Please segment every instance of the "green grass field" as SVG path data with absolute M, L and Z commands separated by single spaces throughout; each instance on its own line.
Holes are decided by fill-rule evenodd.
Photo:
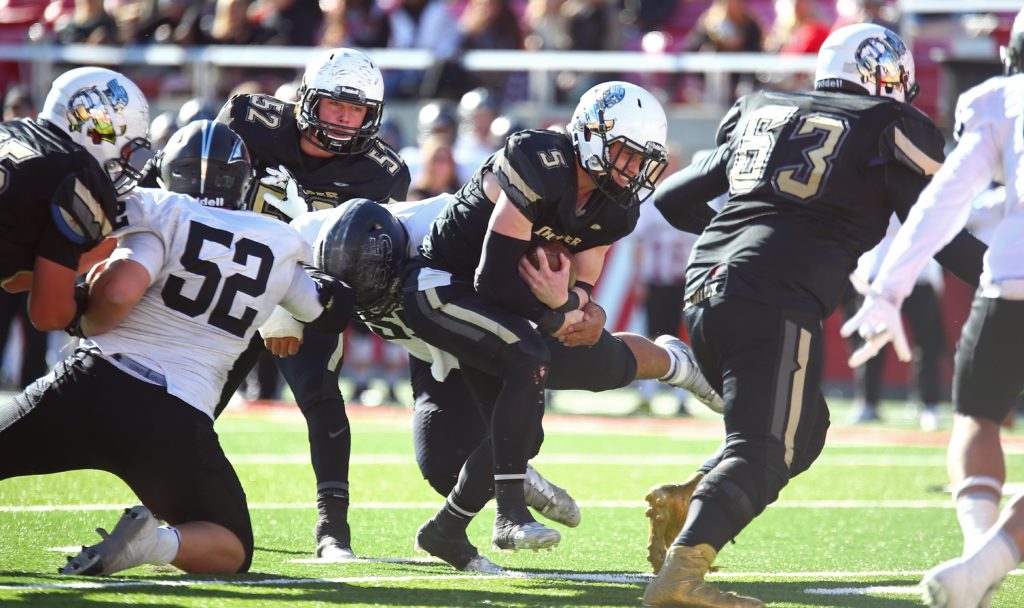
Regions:
M 550 416 L 544 450 L 535 463 L 546 476 L 570 490 L 582 507 L 583 521 L 577 529 L 562 529 L 563 543 L 553 551 L 506 553 L 489 549 L 492 510 L 484 511 L 470 529 L 470 538 L 492 560 L 511 570 L 506 576 L 465 575 L 413 551 L 413 533 L 441 502 L 420 476 L 413 460 L 408 411 L 353 411 L 352 511 L 353 547 L 366 561 L 343 564 L 311 563 L 315 512 L 304 422 L 285 407 L 286 416 L 231 416 L 217 423 L 222 441 L 248 492 L 257 547 L 249 575 L 214 577 L 186 575 L 172 568 L 141 567 L 104 579 L 61 577 L 55 571 L 75 546 L 97 542 L 94 527 L 110 527 L 134 497 L 118 479 L 104 473 L 86 472 L 0 481 L 0 606 L 287 606 L 637 606 L 649 573 L 645 559 L 646 522 L 642 497 L 652 484 L 681 480 L 715 448 L 717 422 Z M 915 586 L 926 569 L 960 551 L 960 535 L 945 485 L 944 441 L 931 435 L 930 448 L 912 444 L 917 433 L 890 432 L 888 426 L 863 435 L 839 428 L 817 464 L 783 491 L 782 497 L 720 554 L 712 580 L 724 588 L 759 597 L 773 606 L 900 607 L 921 605 Z M 1024 577 L 1009 576 L 992 606 L 1024 606 Z M 1008 457 L 1011 476 L 1024 462 L 1020 451 Z

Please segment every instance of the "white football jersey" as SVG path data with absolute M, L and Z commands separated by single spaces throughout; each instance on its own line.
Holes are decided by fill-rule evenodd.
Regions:
M 419 201 L 399 202 L 384 205 L 406 229 L 408 236 L 406 256 L 410 258 L 416 255 L 420 245 L 428 233 L 431 222 L 437 217 L 446 206 L 451 195 L 445 194 Z M 405 323 L 401 307 L 380 319 L 365 323 L 372 331 L 384 339 L 400 345 L 415 357 L 427 362 L 433 362 L 437 353 L 422 340 L 415 336 Z M 344 209 L 344 205 L 338 207 L 304 214 L 292 221 L 292 225 L 311 245 L 315 243 L 322 228 L 328 220 L 342 213 Z
M 114 235 L 123 243 L 152 234 L 159 239 L 160 247 L 116 250 L 114 257 L 124 257 L 140 263 L 150 272 L 151 284 L 143 298 L 115 329 L 87 340 L 83 345 L 99 348 L 106 357 L 122 354 L 166 377 L 167 391 L 212 417 L 228 373 L 256 330 L 279 303 L 303 320 L 311 320 L 322 312 L 315 285 L 299 264 L 312 262 L 312 249 L 294 229 L 276 219 L 246 211 L 235 211 L 204 207 L 188 196 L 154 189 L 138 188 L 125 201 L 124 212 L 116 219 Z
M 913 288 L 914 280 L 932 255 L 950 241 L 965 224 L 971 212 L 971 202 L 995 180 L 1005 183 L 1005 197 L 1002 204 L 1002 220 L 995 228 L 985 256 L 980 286 L 984 295 L 991 297 L 1005 297 L 1012 292 L 1018 300 L 1024 292 L 1024 224 L 1024 74 L 992 78 L 960 95 L 956 110 L 958 145 L 924 190 L 895 239 L 876 280 L 872 285 L 874 290 L 905 297 Z

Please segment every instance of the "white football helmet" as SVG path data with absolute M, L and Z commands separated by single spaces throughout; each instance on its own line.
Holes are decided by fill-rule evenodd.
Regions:
M 336 154 L 357 154 L 367 150 L 379 132 L 384 106 L 384 88 L 382 73 L 367 56 L 358 50 L 337 47 L 322 54 L 307 66 L 298 91 L 299 102 L 298 125 L 305 138 L 320 149 Z M 319 114 L 319 102 L 325 98 L 367 107 L 367 113 L 363 125 L 354 128 L 321 120 Z
M 108 173 L 118 194 L 127 193 L 143 177 L 146 163 L 151 156 L 148 134 L 149 120 L 148 102 L 139 87 L 124 75 L 108 69 L 96 67 L 83 67 L 67 71 L 55 80 L 45 100 L 39 116 L 70 136 L 73 141 L 86 149 Z
M 1011 29 L 1008 45 L 1000 47 L 1000 57 L 1004 67 L 1004 74 L 1009 75 L 1024 72 L 1024 8 L 1016 16 Z
M 898 35 L 883 26 L 872 24 L 854 24 L 840 28 L 829 35 L 818 52 L 815 79 L 815 89 L 865 91 L 870 95 L 887 97 L 908 103 L 912 102 L 919 92 L 915 77 L 915 66 L 913 58 L 906 45 Z
M 638 205 L 649 197 L 667 164 L 666 140 L 667 126 L 666 114 L 657 99 L 643 88 L 627 82 L 613 81 L 595 85 L 582 96 L 567 127 L 581 165 L 593 179 L 603 193 L 626 208 Z M 641 169 L 636 175 L 627 175 L 617 167 L 630 165 L 624 155 L 642 158 Z M 624 188 L 613 179 L 614 173 L 624 174 L 628 181 Z M 614 158 L 611 154 L 610 145 L 617 142 L 622 144 Z

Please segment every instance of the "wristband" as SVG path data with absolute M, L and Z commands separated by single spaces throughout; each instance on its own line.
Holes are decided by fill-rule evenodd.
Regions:
M 555 312 L 564 313 L 578 309 L 580 306 L 580 296 L 574 291 L 570 291 L 566 302 L 560 306 L 553 309 Z
M 564 313 L 553 311 L 555 310 L 550 310 L 542 315 L 536 322 L 538 329 L 545 334 L 552 334 L 560 329 L 565 319 Z

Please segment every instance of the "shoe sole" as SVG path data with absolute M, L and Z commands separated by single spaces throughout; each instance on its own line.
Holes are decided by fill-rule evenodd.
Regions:
M 123 533 L 124 538 L 117 539 L 121 544 L 120 551 L 131 545 L 138 535 L 144 532 L 148 526 L 156 526 L 155 518 L 146 507 L 140 505 L 125 509 L 124 513 L 111 533 L 102 532 L 103 540 L 95 545 L 89 546 L 83 546 L 81 552 L 73 557 L 69 557 L 66 565 L 58 569 L 58 574 L 88 576 L 104 576 L 125 570 L 142 564 L 136 564 L 115 568 L 106 563 L 104 559 L 105 550 L 100 550 L 103 545 L 113 543 L 112 537 L 119 532 L 116 531 L 127 517 L 131 524 L 138 524 L 135 530 Z
M 538 551 L 544 549 L 551 550 L 559 545 L 561 538 L 557 531 L 548 529 L 547 531 L 554 534 L 546 534 L 537 538 L 529 539 L 524 539 L 518 542 L 513 541 L 511 547 L 502 547 L 497 542 L 492 540 L 492 547 L 497 550 L 504 551 L 512 551 L 527 550 Z
M 937 578 L 931 578 L 922 582 L 923 590 L 922 599 L 926 606 L 933 608 L 946 608 L 948 601 L 948 595 L 945 589 L 941 583 Z

